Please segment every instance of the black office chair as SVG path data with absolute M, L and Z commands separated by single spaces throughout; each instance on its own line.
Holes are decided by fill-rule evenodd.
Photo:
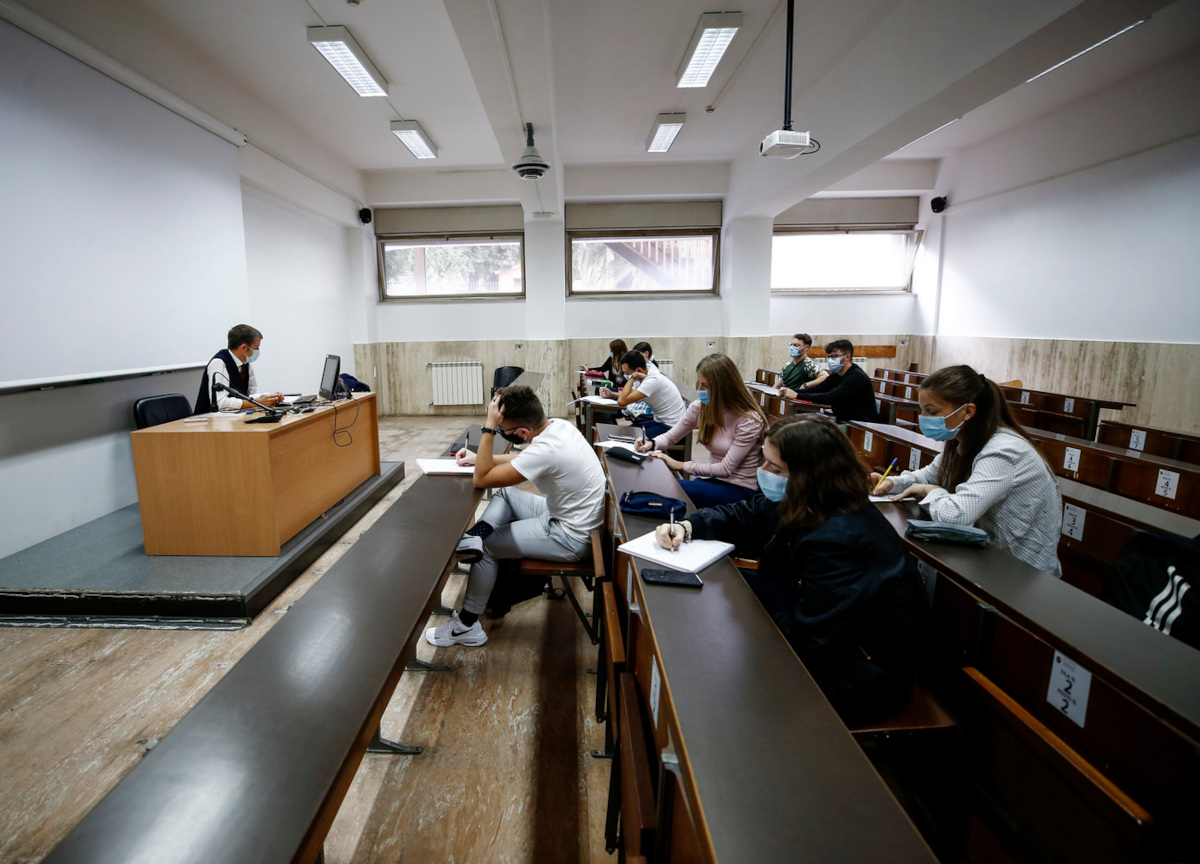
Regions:
M 511 366 L 498 367 L 494 372 L 493 383 L 491 394 L 494 396 L 497 391 L 511 385 L 524 371 L 523 367 Z
M 137 400 L 133 407 L 136 426 L 141 429 L 159 425 L 190 416 L 192 412 L 191 404 L 185 396 L 176 393 L 147 397 Z

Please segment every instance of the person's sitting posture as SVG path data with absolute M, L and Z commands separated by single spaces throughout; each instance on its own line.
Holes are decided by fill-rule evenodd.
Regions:
M 805 333 L 797 333 L 792 337 L 789 347 L 790 360 L 783 368 L 781 372 L 782 383 L 780 389 L 780 395 L 792 399 L 798 398 L 798 391 L 811 389 L 819 384 L 829 376 L 829 371 L 808 354 L 812 344 L 812 337 Z
M 648 362 L 643 354 L 636 350 L 631 350 L 621 357 L 621 368 L 628 380 L 622 390 L 615 392 L 603 387 L 600 395 L 617 399 L 619 405 L 625 407 L 644 400 L 652 412 L 652 416 L 635 422 L 644 427 L 647 435 L 660 435 L 682 420 L 686 408 L 686 404 L 674 383 L 655 368 L 651 371 L 647 368 Z
M 853 344 L 845 339 L 833 341 L 826 346 L 828 377 L 822 382 L 804 390 L 801 398 L 814 403 L 830 406 L 837 421 L 844 424 L 854 421 L 877 422 L 876 395 L 869 377 L 863 369 L 853 363 Z
M 227 348 L 217 352 L 211 360 L 204 371 L 194 411 L 198 415 L 223 410 L 235 410 L 256 408 L 252 403 L 223 391 L 214 391 L 214 385 L 220 383 L 247 395 L 264 404 L 272 407 L 282 400 L 282 393 L 265 394 L 256 392 L 257 384 L 252 364 L 260 357 L 261 332 L 249 325 L 239 324 L 230 329 L 227 338 Z
M 746 572 L 744 577 L 846 723 L 869 722 L 891 714 L 905 704 L 913 682 L 926 612 L 925 592 L 921 580 L 896 531 L 868 498 L 869 479 L 846 436 L 827 418 L 812 414 L 782 419 L 771 427 L 763 444 L 763 463 L 758 472 L 763 494 L 746 501 L 693 512 L 685 521 L 659 526 L 656 532 L 660 544 L 669 549 L 692 538 L 734 542 L 739 554 L 761 558 L 757 572 Z
M 458 464 L 474 464 L 474 486 L 498 489 L 478 522 L 461 538 L 457 551 L 473 562 L 462 609 L 440 626 L 426 630 L 426 639 L 435 646 L 463 645 L 475 647 L 485 644 L 488 638 L 477 618 L 484 612 L 496 581 L 499 560 L 526 557 L 559 561 L 578 561 L 590 553 L 590 532 L 602 522 L 605 485 L 603 470 L 597 456 L 573 424 L 558 418 L 547 418 L 538 396 L 528 386 L 511 386 L 498 392 L 490 403 L 477 454 L 465 448 L 456 453 Z M 495 456 L 492 452 L 492 436 L 497 434 L 523 449 L 518 453 Z M 545 497 L 511 487 L 531 480 Z
M 687 472 L 693 479 L 680 481 L 680 485 L 698 508 L 750 498 L 758 492 L 757 471 L 761 458 L 760 445 L 766 425 L 765 414 L 747 390 L 733 361 L 724 354 L 714 353 L 702 359 L 695 370 L 700 398 L 690 404 L 681 420 L 665 433 L 636 445 L 640 451 L 660 451 L 678 442 L 698 428 L 700 441 L 709 451 L 711 461 L 705 462 L 675 460 L 660 452 L 654 453 L 674 470 Z
M 610 354 L 600 367 L 587 367 L 583 365 L 579 366 L 580 371 L 589 371 L 599 373 L 619 387 L 624 385 L 625 378 L 620 369 L 619 363 L 620 359 L 628 350 L 625 342 L 621 339 L 614 339 L 609 343 Z
M 660 371 L 658 366 L 654 360 L 652 346 L 647 341 L 640 341 L 633 346 L 633 350 L 643 354 L 647 362 L 647 370 L 656 373 Z
M 894 493 L 894 499 L 916 498 L 934 521 L 977 526 L 989 532 L 989 543 L 1004 549 L 1028 564 L 1059 577 L 1062 571 L 1057 555 L 1063 509 L 1057 479 L 1017 421 L 997 385 L 966 365 L 942 368 L 923 381 L 917 394 L 922 414 L 917 418 L 923 435 L 946 443 L 942 453 L 925 467 L 882 480 L 879 474 L 871 475 L 878 494 Z

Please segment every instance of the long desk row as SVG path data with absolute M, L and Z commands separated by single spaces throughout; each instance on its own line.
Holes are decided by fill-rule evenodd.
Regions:
M 281 863 L 318 861 L 324 838 L 368 745 L 379 736 L 379 722 L 432 609 L 438 606 L 457 540 L 468 525 L 482 493 L 464 476 L 423 476 L 414 484 L 86 817 L 44 860 L 51 862 L 142 862 L 209 864 L 216 861 Z M 507 446 L 496 438 L 497 452 Z
M 933 855 L 733 565 L 725 558 L 700 573 L 705 587 L 694 590 L 645 583 L 640 577 L 640 561 L 620 555 L 613 576 L 613 596 L 627 625 L 623 655 L 635 679 L 650 740 L 659 851 L 670 861 L 836 862 L 933 861 Z M 651 459 L 640 466 L 604 459 L 614 498 L 628 491 L 647 490 L 687 500 L 665 463 Z M 619 540 L 652 531 L 658 521 L 626 516 L 614 507 L 610 529 Z M 631 742 L 618 740 L 618 759 Z
M 1096 440 L 1101 443 L 1143 452 L 1151 455 L 1200 465 L 1200 435 L 1122 422 L 1105 420 L 1101 422 Z
M 1063 527 L 1058 550 L 1065 580 L 1095 597 L 1100 595 L 1122 549 L 1138 531 L 1166 533 L 1187 537 L 1200 536 L 1200 520 L 1195 519 L 1108 491 L 1089 486 L 1068 477 L 1059 476 L 1064 505 Z M 850 426 L 850 439 L 864 463 L 876 471 L 896 459 L 899 470 L 915 470 L 930 463 L 945 445 L 913 431 L 894 426 L 854 422 Z

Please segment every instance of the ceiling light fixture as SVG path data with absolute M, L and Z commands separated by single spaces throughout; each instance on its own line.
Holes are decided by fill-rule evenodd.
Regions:
M 656 153 L 663 153 L 668 151 L 685 123 L 686 115 L 682 113 L 662 113 L 657 116 L 647 143 L 647 152 Z
M 1081 56 L 1131 30 L 1137 26 L 1144 23 L 1144 19 L 1135 22 L 1089 47 L 1056 64 L 1027 80 L 1026 83 L 1030 83 Z
M 360 96 L 386 96 L 389 84 L 344 26 L 307 27 L 307 38 Z
M 706 86 L 732 40 L 742 26 L 742 13 L 738 12 L 703 13 L 690 41 L 684 60 L 677 72 L 677 88 L 702 88 Z
M 416 159 L 436 159 L 438 150 L 418 121 L 412 120 L 391 121 L 391 131 L 409 150 Z

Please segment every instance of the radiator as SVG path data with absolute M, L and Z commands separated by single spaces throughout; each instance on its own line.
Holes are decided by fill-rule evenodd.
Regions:
M 478 361 L 444 362 L 426 364 L 431 372 L 432 396 L 431 406 L 480 406 L 484 404 L 483 372 L 483 363 Z
M 674 381 L 674 363 L 673 359 L 656 359 L 654 361 L 659 368 L 661 373 Z

